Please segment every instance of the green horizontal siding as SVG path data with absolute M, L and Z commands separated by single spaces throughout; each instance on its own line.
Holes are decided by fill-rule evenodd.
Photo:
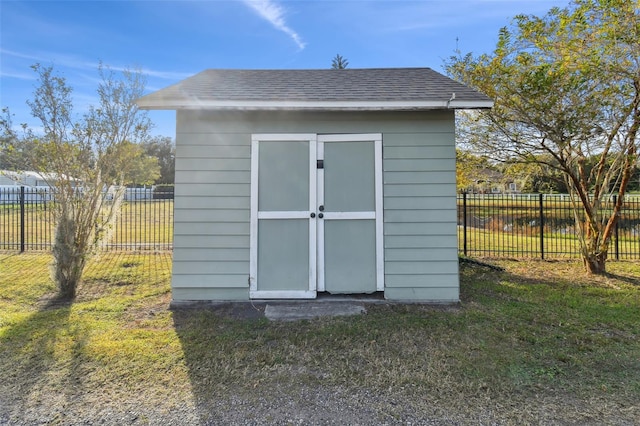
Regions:
M 384 181 L 385 185 L 392 184 L 402 185 L 407 184 L 440 184 L 451 183 L 455 184 L 455 174 L 452 175 L 450 171 L 426 171 L 422 172 L 416 171 L 390 170 L 385 170 Z
M 200 145 L 191 145 L 193 146 L 188 146 L 181 150 L 181 158 L 196 158 L 219 159 L 225 159 L 250 158 L 250 146 L 244 145 L 206 146 Z
M 179 185 L 175 192 L 177 196 L 235 196 L 239 195 L 246 196 L 250 196 L 250 185 L 242 183 L 234 183 L 230 184 L 226 183 L 193 183 L 191 184 Z
M 458 270 L 458 266 L 457 255 L 454 261 L 435 261 L 429 260 L 414 262 L 407 261 L 403 262 L 388 262 L 386 269 L 386 273 L 389 275 L 417 275 L 415 274 L 430 275 L 456 274 Z M 427 286 L 428 282 L 424 284 Z
M 417 129 L 429 133 L 443 133 L 454 134 L 454 110 L 444 111 L 385 112 L 323 112 L 313 111 L 303 112 L 281 111 L 268 112 L 262 111 L 249 112 L 233 111 L 177 111 L 177 131 L 178 137 L 194 134 L 213 133 L 217 135 L 247 133 L 386 133 L 400 134 L 407 133 L 415 134 Z
M 384 242 L 385 248 L 433 248 L 437 247 L 448 248 L 457 248 L 457 234 L 452 234 L 450 235 L 431 235 L 427 236 L 421 235 L 403 235 L 399 236 L 391 235 L 385 235 Z
M 196 184 L 200 183 L 207 184 L 220 184 L 225 183 L 234 184 L 245 184 L 250 181 L 250 171 L 218 171 L 202 170 L 198 171 L 194 170 L 185 171 L 177 170 L 176 175 L 175 182 L 177 186 L 185 184 Z
M 384 159 L 384 170 L 390 172 L 400 170 L 406 172 L 418 172 L 426 170 L 433 171 L 441 171 L 448 172 L 452 166 L 455 167 L 455 160 L 447 159 L 441 159 L 433 158 L 429 159 L 417 158 L 409 158 L 401 159 L 395 158 L 397 159 Z
M 173 259 L 182 262 L 206 262 L 221 261 L 225 262 L 230 261 L 246 261 L 249 257 L 249 249 L 241 248 L 183 248 L 173 254 Z
M 221 274 L 223 273 L 213 274 L 209 273 L 203 274 L 186 274 L 181 273 L 174 275 L 172 282 L 172 287 L 189 288 L 232 288 L 248 288 L 247 279 L 247 274 Z
M 394 261 L 405 262 L 425 262 L 448 261 L 458 256 L 458 252 L 457 248 L 389 248 L 385 250 L 385 260 L 390 263 Z
M 219 129 L 213 130 L 209 128 L 205 131 L 200 133 L 192 131 L 194 129 L 187 129 L 187 131 L 181 131 L 179 128 L 178 135 L 181 139 L 188 138 L 188 144 L 179 144 L 176 148 L 176 155 L 181 156 L 189 150 L 197 149 L 193 147 L 203 146 L 208 148 L 220 146 L 234 146 L 238 147 L 241 146 L 250 147 L 251 141 L 246 139 L 246 133 L 242 132 L 224 133 L 219 131 Z
M 385 197 L 384 208 L 390 210 L 428 210 L 432 209 L 453 211 L 456 207 L 456 203 L 455 192 L 452 196 L 412 196 L 408 195 L 401 197 Z
M 445 146 L 433 146 L 427 145 L 425 146 L 391 146 L 386 148 L 384 152 L 385 163 L 386 161 L 388 165 L 394 159 L 399 161 L 404 160 L 405 162 L 413 159 L 424 160 L 419 163 L 428 167 L 417 170 L 431 170 L 431 166 L 433 166 L 435 162 L 440 162 L 443 160 L 447 165 L 451 160 L 450 149 Z M 400 170 L 404 170 L 404 167 L 397 169 Z
M 205 235 L 186 235 L 180 234 L 176 229 L 174 236 L 174 252 L 182 248 L 249 248 L 249 235 L 232 235 L 234 236 L 223 235 L 214 237 Z
M 451 217 L 451 211 L 442 209 L 434 209 L 432 210 L 385 210 L 384 215 L 384 219 L 385 223 L 401 222 L 409 222 L 413 223 L 418 222 L 433 222 L 448 223 L 456 219 Z
M 446 235 L 457 235 L 457 222 L 451 222 L 446 223 L 438 222 L 404 222 L 400 223 L 396 222 L 385 223 L 384 232 L 386 236 L 423 236 Z
M 383 154 L 384 177 L 385 241 L 385 297 L 389 299 L 429 301 L 457 301 L 459 296 L 458 260 L 457 256 L 455 148 L 453 127 L 450 132 L 441 131 L 447 124 L 435 126 L 416 126 L 415 133 L 385 134 L 383 138 L 384 147 Z
M 177 118 L 176 182 L 173 300 L 248 300 L 250 177 L 250 145 L 252 133 L 383 133 L 385 268 L 385 296 L 391 300 L 454 301 L 458 299 L 457 244 L 456 228 L 454 115 L 452 111 L 402 112 L 236 112 L 178 111 Z
M 221 301 L 249 300 L 248 288 L 220 288 L 216 287 L 200 288 L 178 288 L 174 287 L 172 290 L 173 301 L 179 306 L 180 301 L 208 301 L 212 300 Z
M 173 273 L 177 274 L 186 275 L 241 275 L 248 276 L 249 272 L 249 261 L 211 261 L 207 262 L 197 261 L 179 261 L 173 267 Z
M 250 209 L 250 196 L 182 196 L 176 195 L 174 206 L 175 210 L 182 209 L 192 208 L 197 209 Z M 176 218 L 176 221 L 180 222 L 179 218 Z
M 448 158 L 450 150 L 451 132 L 449 131 L 441 131 L 439 132 L 432 128 L 424 129 L 424 133 L 394 133 L 392 138 L 385 141 L 385 147 L 389 148 L 399 146 L 403 147 L 420 146 L 420 147 L 427 146 L 431 147 L 433 154 L 441 158 Z
M 453 274 L 449 273 L 435 274 L 430 274 L 417 273 L 413 274 L 389 274 L 386 278 L 386 289 L 393 288 L 441 288 L 446 287 L 457 288 L 456 282 L 452 280 Z
M 387 288 L 385 291 L 385 297 L 388 299 L 410 302 L 441 303 L 454 303 L 459 301 L 459 290 L 457 286 L 447 286 L 445 287 L 422 287 L 400 288 Z
M 417 184 L 395 185 L 385 185 L 384 192 L 385 197 L 433 197 L 449 197 L 451 193 L 455 193 L 456 189 L 456 185 L 452 183 L 436 184 Z
M 250 209 L 206 209 L 184 208 L 174 209 L 175 216 L 179 218 L 179 223 L 203 222 L 207 221 L 219 223 L 249 222 L 250 218 Z
M 233 235 L 249 235 L 249 222 L 215 222 L 211 221 L 207 222 L 189 222 L 181 222 L 179 226 L 180 235 L 224 236 Z
M 176 171 L 206 170 L 231 171 L 250 171 L 250 160 L 242 158 L 242 159 L 237 158 L 223 159 L 197 158 L 181 158 L 176 160 Z

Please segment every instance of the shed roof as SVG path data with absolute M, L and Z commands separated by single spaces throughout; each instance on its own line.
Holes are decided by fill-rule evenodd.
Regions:
M 317 69 L 269 70 L 208 69 L 176 84 L 142 97 L 137 102 L 142 109 L 231 109 L 254 110 L 276 109 L 289 110 L 395 110 L 491 108 L 494 102 L 486 96 L 429 68 L 374 68 L 370 69 Z

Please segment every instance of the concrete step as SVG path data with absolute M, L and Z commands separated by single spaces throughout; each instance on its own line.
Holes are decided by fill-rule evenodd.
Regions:
M 362 314 L 367 311 L 363 303 L 349 302 L 316 302 L 294 303 L 280 303 L 267 303 L 264 313 L 266 318 L 273 321 L 292 321 L 310 319 L 321 317 L 345 316 Z

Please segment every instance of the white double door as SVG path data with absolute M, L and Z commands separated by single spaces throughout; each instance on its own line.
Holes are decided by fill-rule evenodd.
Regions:
M 254 134 L 252 138 L 250 255 L 250 298 L 315 298 L 318 291 L 333 293 L 370 293 L 384 289 L 382 174 L 382 139 L 380 134 L 355 134 L 327 135 L 305 134 Z

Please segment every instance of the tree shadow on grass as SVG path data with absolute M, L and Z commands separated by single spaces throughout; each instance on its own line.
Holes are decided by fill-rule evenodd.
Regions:
M 38 310 L 27 317 L 9 324 L 0 337 L 0 401 L 0 424 L 16 422 L 26 424 L 64 422 L 64 417 L 75 396 L 82 393 L 84 372 L 80 360 L 87 341 L 87 333 L 81 326 L 70 321 L 72 302 L 54 297 L 42 299 Z M 43 412 L 47 413 L 47 418 L 43 418 Z M 43 406 L 48 408 L 42 411 Z
M 623 275 L 607 272 L 608 273 L 604 274 L 605 277 L 621 281 L 634 286 L 640 287 L 640 277 L 634 277 Z
M 247 303 L 230 303 L 215 307 L 207 306 L 173 309 L 174 328 L 181 344 L 199 422 L 203 424 L 224 424 L 229 421 L 225 413 L 236 408 L 243 412 L 250 412 L 247 407 L 251 398 L 249 391 L 256 383 L 249 383 L 252 377 L 251 368 L 252 362 L 257 370 L 263 361 L 259 359 L 248 360 L 249 355 L 259 353 L 255 349 L 261 346 L 269 326 L 263 314 L 264 307 L 254 307 Z M 264 350 L 269 350 L 265 345 Z

